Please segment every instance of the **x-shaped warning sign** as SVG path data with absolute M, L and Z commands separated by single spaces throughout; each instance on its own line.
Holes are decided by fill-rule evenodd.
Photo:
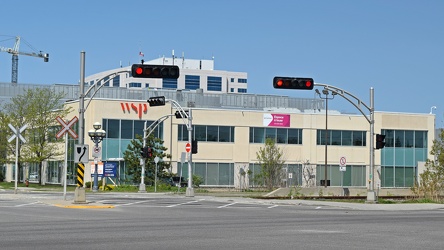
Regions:
M 65 123 L 65 122 L 61 117 L 57 116 L 56 120 L 62 125 L 62 129 L 56 134 L 56 137 L 59 138 L 63 136 L 66 132 L 68 132 L 72 138 L 77 139 L 78 137 L 78 136 L 72 128 L 71 130 L 71 126 L 75 124 L 78 120 L 78 119 L 76 116 L 73 118 L 67 123 Z

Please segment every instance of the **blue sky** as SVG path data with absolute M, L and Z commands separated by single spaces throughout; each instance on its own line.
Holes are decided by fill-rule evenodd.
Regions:
M 313 77 L 315 82 L 333 85 L 349 92 L 369 104 L 370 87 L 375 88 L 375 107 L 377 111 L 420 113 L 429 113 L 432 106 L 437 106 L 436 113 L 437 127 L 444 127 L 444 1 L 436 0 L 419 1 L 405 0 L 365 1 L 347 0 L 313 0 L 309 1 L 285 0 L 267 1 L 241 0 L 207 1 L 203 0 L 137 1 L 123 1 L 107 0 L 45 1 L 24 0 L 20 1 L 4 1 L 1 5 L 0 47 L 12 47 L 14 43 L 13 36 L 22 36 L 21 51 L 41 50 L 50 54 L 50 61 L 45 64 L 41 58 L 19 56 L 18 82 L 47 84 L 60 83 L 76 84 L 79 79 L 80 50 L 86 51 L 86 75 L 92 74 L 119 67 L 121 61 L 124 66 L 140 61 L 139 51 L 144 52 L 146 61 L 164 55 L 169 57 L 174 48 L 176 55 L 192 59 L 210 59 L 215 56 L 215 69 L 248 72 L 248 93 L 286 95 L 294 97 L 314 98 L 314 91 L 285 91 L 272 89 L 273 76 L 296 76 Z M 0 82 L 11 81 L 11 54 L 1 52 L 0 57 Z M 353 106 L 337 96 L 328 106 L 342 112 L 359 113 Z M 24 41 L 30 43 L 33 48 L 28 47 Z

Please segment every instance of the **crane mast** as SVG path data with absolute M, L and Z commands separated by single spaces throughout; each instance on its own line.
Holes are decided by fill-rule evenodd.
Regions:
M 47 53 L 42 53 L 42 51 L 38 52 L 39 53 L 31 52 L 23 52 L 19 50 L 20 44 L 20 36 L 16 36 L 15 39 L 15 43 L 13 48 L 8 48 L 0 46 L 0 51 L 2 52 L 6 52 L 12 54 L 12 72 L 11 81 L 12 85 L 16 85 L 18 80 L 18 55 L 23 55 L 36 57 L 43 58 L 45 63 L 49 61 L 49 54 Z

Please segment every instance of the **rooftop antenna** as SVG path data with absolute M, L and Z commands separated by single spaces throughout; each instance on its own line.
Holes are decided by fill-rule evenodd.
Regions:
M 438 108 L 436 106 L 432 106 L 430 110 L 430 114 L 433 114 L 433 110 L 436 110 Z
M 182 68 L 184 68 L 184 65 L 185 61 L 184 63 L 185 59 L 184 56 L 184 52 L 182 52 Z
M 172 60 L 172 65 L 175 65 L 174 58 L 175 60 L 174 50 L 173 48 L 172 53 L 172 58 L 173 62 Z

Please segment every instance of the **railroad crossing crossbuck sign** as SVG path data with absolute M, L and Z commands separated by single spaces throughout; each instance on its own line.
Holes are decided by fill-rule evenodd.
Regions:
M 59 138 L 63 136 L 67 131 L 73 139 L 77 139 L 78 137 L 78 136 L 72 128 L 71 130 L 71 126 L 73 126 L 78 120 L 78 118 L 76 116 L 73 118 L 67 123 L 65 123 L 65 122 L 61 117 L 57 116 L 56 120 L 62 125 L 62 129 L 56 134 L 56 137 Z

